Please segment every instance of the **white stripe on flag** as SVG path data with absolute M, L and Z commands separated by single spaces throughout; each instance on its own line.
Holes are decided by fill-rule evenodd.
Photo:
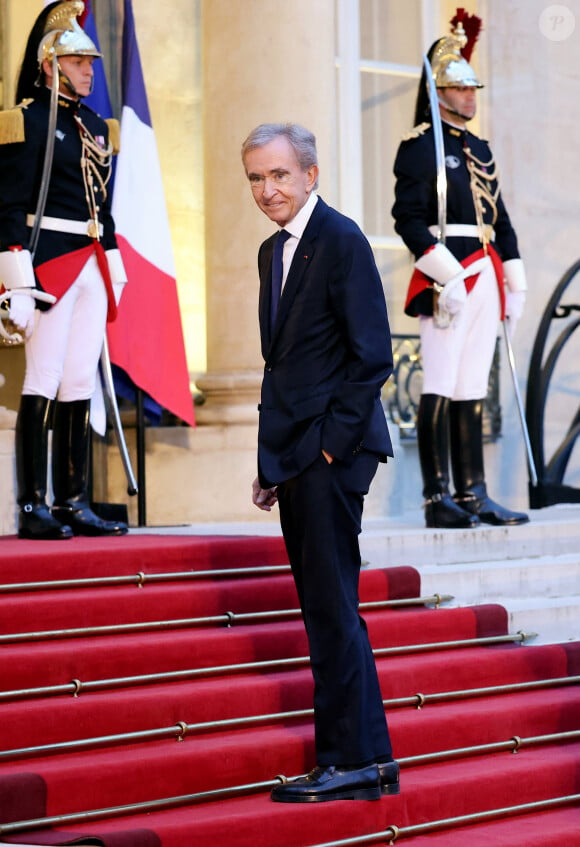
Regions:
M 120 149 L 117 162 L 112 210 L 117 233 L 125 237 L 132 247 L 148 261 L 170 276 L 175 278 L 176 274 L 155 135 L 153 129 L 142 122 L 131 108 L 125 106 L 122 111 Z

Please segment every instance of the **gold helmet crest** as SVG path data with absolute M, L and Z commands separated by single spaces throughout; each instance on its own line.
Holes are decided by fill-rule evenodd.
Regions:
M 66 0 L 66 2 L 59 3 L 47 17 L 43 36 L 38 47 L 38 61 L 40 65 L 45 59 L 52 61 L 53 57 L 76 55 L 92 56 L 99 59 L 102 55 L 93 42 L 80 26 L 77 19 L 84 11 L 84 2 L 80 0 Z
M 476 33 L 469 38 L 464 27 L 463 18 L 469 19 L 470 15 L 466 17 L 463 9 L 458 9 L 458 14 L 451 22 L 453 28 L 451 34 L 440 39 L 435 45 L 432 51 L 430 60 L 436 88 L 455 87 L 483 87 L 476 74 L 468 61 L 479 30 L 478 23 Z M 481 20 L 475 17 L 475 21 L 479 22 Z

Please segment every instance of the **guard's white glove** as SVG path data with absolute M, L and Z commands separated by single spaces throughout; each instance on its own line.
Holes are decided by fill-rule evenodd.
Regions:
M 523 262 L 520 258 L 503 261 L 503 269 L 506 285 L 510 292 L 525 292 L 527 289 L 527 283 L 525 269 Z
M 126 272 L 120 250 L 117 248 L 106 250 L 106 255 L 116 304 L 118 305 L 125 285 L 128 281 Z
M 29 338 L 34 328 L 35 320 L 35 301 L 32 295 L 33 289 L 21 289 L 12 290 L 10 301 L 9 317 L 18 329 L 24 333 L 25 338 Z
M 510 337 L 513 337 L 517 323 L 522 315 L 525 303 L 527 284 L 525 270 L 523 262 L 520 258 L 503 261 L 503 268 L 506 286 L 506 303 L 505 310 Z
M 526 291 L 511 291 L 507 290 L 506 295 L 505 314 L 508 321 L 508 326 L 511 338 L 513 337 L 517 323 L 522 316 L 526 298 Z
M 461 264 L 443 243 L 439 242 L 420 257 L 415 264 L 416 268 L 434 280 L 435 288 L 438 294 L 434 301 L 434 313 L 433 317 L 435 324 L 441 328 L 446 328 L 459 313 L 466 300 L 467 294 L 464 283 L 465 271 Z
M 454 316 L 458 314 L 466 301 L 467 295 L 462 272 L 462 275 L 454 277 L 444 284 L 439 294 L 439 309 L 447 311 L 449 315 Z

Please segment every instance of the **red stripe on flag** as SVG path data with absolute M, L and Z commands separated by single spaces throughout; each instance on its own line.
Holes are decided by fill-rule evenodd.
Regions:
M 194 426 L 195 420 L 192 396 L 190 391 L 175 279 L 164 273 L 137 253 L 123 236 L 117 233 L 117 239 L 129 281 L 126 285 L 118 309 L 117 320 L 107 328 L 111 360 L 129 374 L 134 383 L 152 397 L 162 406 L 187 423 Z M 171 332 L 163 332 L 166 327 L 172 327 Z

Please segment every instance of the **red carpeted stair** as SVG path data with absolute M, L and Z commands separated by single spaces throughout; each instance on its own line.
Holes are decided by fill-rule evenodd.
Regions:
M 269 792 L 278 773 L 293 777 L 313 767 L 312 692 L 306 641 L 281 539 L 132 535 L 118 539 L 74 539 L 63 544 L 0 539 L 0 844 L 98 844 L 114 847 L 310 847 L 359 837 L 362 843 L 388 843 L 397 826 L 397 842 L 413 847 L 469 845 L 580 845 L 580 644 L 529 646 L 508 638 L 506 610 L 497 605 L 453 608 L 422 602 L 419 572 L 407 567 L 362 570 L 360 596 L 373 647 L 397 758 L 402 762 L 401 795 L 374 802 L 338 802 L 295 806 L 270 802 Z M 365 608 L 364 604 L 395 600 L 408 603 Z M 554 802 L 553 809 L 527 805 Z

